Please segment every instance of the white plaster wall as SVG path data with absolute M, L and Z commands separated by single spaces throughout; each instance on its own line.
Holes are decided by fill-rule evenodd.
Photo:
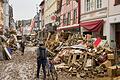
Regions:
M 108 43 L 110 44 L 110 27 L 109 20 L 107 18 L 103 20 L 105 20 L 105 22 L 103 28 L 103 36 L 106 36 L 107 38 Z
M 108 2 L 109 0 L 102 0 L 102 6 L 104 8 L 104 7 L 108 7 Z M 110 0 L 110 1 L 112 1 Z
M 106 18 L 106 21 L 103 28 L 103 35 L 107 37 L 108 45 L 109 43 L 110 47 L 115 48 L 115 44 L 116 46 L 115 41 L 115 27 L 113 23 L 112 25 L 109 21 L 109 18 Z
M 116 46 L 115 33 L 115 25 L 114 24 L 110 24 L 110 46 L 113 48 L 117 47 Z
M 85 21 L 94 20 L 101 18 L 106 18 L 107 16 L 107 12 L 108 0 L 102 0 L 102 8 L 98 9 L 96 7 L 96 0 L 92 0 L 93 4 L 92 2 L 93 6 L 93 9 L 91 11 L 87 12 L 85 10 L 85 6 L 86 8 L 85 4 L 85 0 L 81 0 L 81 21 Z
M 112 15 L 120 14 L 120 5 L 115 5 L 117 6 L 114 5 L 115 3 L 114 4 L 115 0 L 109 0 L 109 13 L 110 17 Z
M 120 13 L 119 15 L 109 16 L 109 22 L 112 23 L 120 23 Z
M 85 9 L 84 11 L 85 7 L 85 2 L 84 4 L 85 0 L 81 0 L 81 14 L 85 13 Z
M 110 31 L 110 35 L 109 33 L 110 39 L 110 46 L 114 48 L 116 47 L 115 38 L 115 23 L 120 23 L 120 5 L 115 5 L 115 0 L 109 0 L 109 17 Z M 111 42 L 111 40 L 113 41 L 115 42 Z

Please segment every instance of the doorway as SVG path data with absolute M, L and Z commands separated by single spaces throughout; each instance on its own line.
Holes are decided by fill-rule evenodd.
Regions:
M 120 23 L 116 23 L 115 25 L 115 29 L 116 33 L 115 31 L 116 39 L 116 46 L 119 50 L 120 48 Z

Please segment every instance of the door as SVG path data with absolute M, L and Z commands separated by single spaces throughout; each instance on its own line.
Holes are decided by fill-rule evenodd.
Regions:
M 119 23 L 115 24 L 116 30 L 116 45 L 119 50 L 120 48 L 120 23 L 118 24 Z
M 119 50 L 120 48 L 120 32 L 116 32 L 116 45 Z

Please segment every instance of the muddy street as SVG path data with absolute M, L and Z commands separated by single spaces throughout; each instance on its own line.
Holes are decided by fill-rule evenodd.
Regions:
M 22 56 L 20 51 L 15 51 L 17 52 L 12 55 L 12 60 L 6 61 L 1 61 L 0 64 L 0 73 L 1 71 L 0 76 L 0 80 L 34 80 L 36 68 L 36 54 L 33 53 L 33 51 L 30 51 L 26 50 L 24 55 Z
M 12 59 L 10 60 L 0 61 L 0 80 L 36 80 L 36 64 L 37 66 L 36 62 L 36 58 L 35 49 L 37 48 L 33 47 L 29 48 L 31 47 L 25 49 L 25 54 L 23 55 L 22 56 L 20 51 L 16 51 L 16 53 L 12 54 Z M 79 80 L 74 77 L 71 77 L 65 73 L 64 74 L 61 72 L 59 72 L 60 76 L 59 74 L 58 80 L 71 80 L 75 79 L 73 80 Z M 42 73 L 41 71 L 40 77 L 42 77 Z
M 25 50 L 25 54 L 23 55 L 22 56 L 20 51 L 16 51 L 16 53 L 12 54 L 12 58 L 13 59 L 9 60 L 0 61 L 0 80 L 36 80 L 36 64 L 37 66 L 36 61 L 36 55 L 35 51 L 36 47 L 27 47 Z M 92 79 L 85 77 L 87 78 L 78 78 L 75 76 L 68 75 L 70 74 L 66 72 L 61 70 L 62 71 L 57 71 L 58 76 L 58 80 L 111 80 L 111 78 L 106 78 L 108 77 L 102 78 L 95 78 L 97 77 L 91 78 Z M 42 71 L 40 73 L 40 77 L 41 79 L 38 80 L 41 80 L 42 78 L 43 76 Z M 47 76 L 47 80 L 52 80 L 51 78 Z M 117 79 L 112 79 L 115 80 L 119 80 L 119 78 L 115 78 Z

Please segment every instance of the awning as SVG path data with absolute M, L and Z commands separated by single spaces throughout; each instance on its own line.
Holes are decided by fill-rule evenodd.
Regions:
M 97 32 L 100 31 L 100 30 L 103 26 L 104 20 L 95 20 L 97 21 L 86 22 L 82 22 L 81 21 L 80 26 L 88 30 L 89 31 L 93 32 Z
M 76 28 L 79 27 L 79 24 L 74 24 L 72 25 L 60 27 L 57 28 L 58 32 L 60 30 L 68 30 L 72 28 Z

